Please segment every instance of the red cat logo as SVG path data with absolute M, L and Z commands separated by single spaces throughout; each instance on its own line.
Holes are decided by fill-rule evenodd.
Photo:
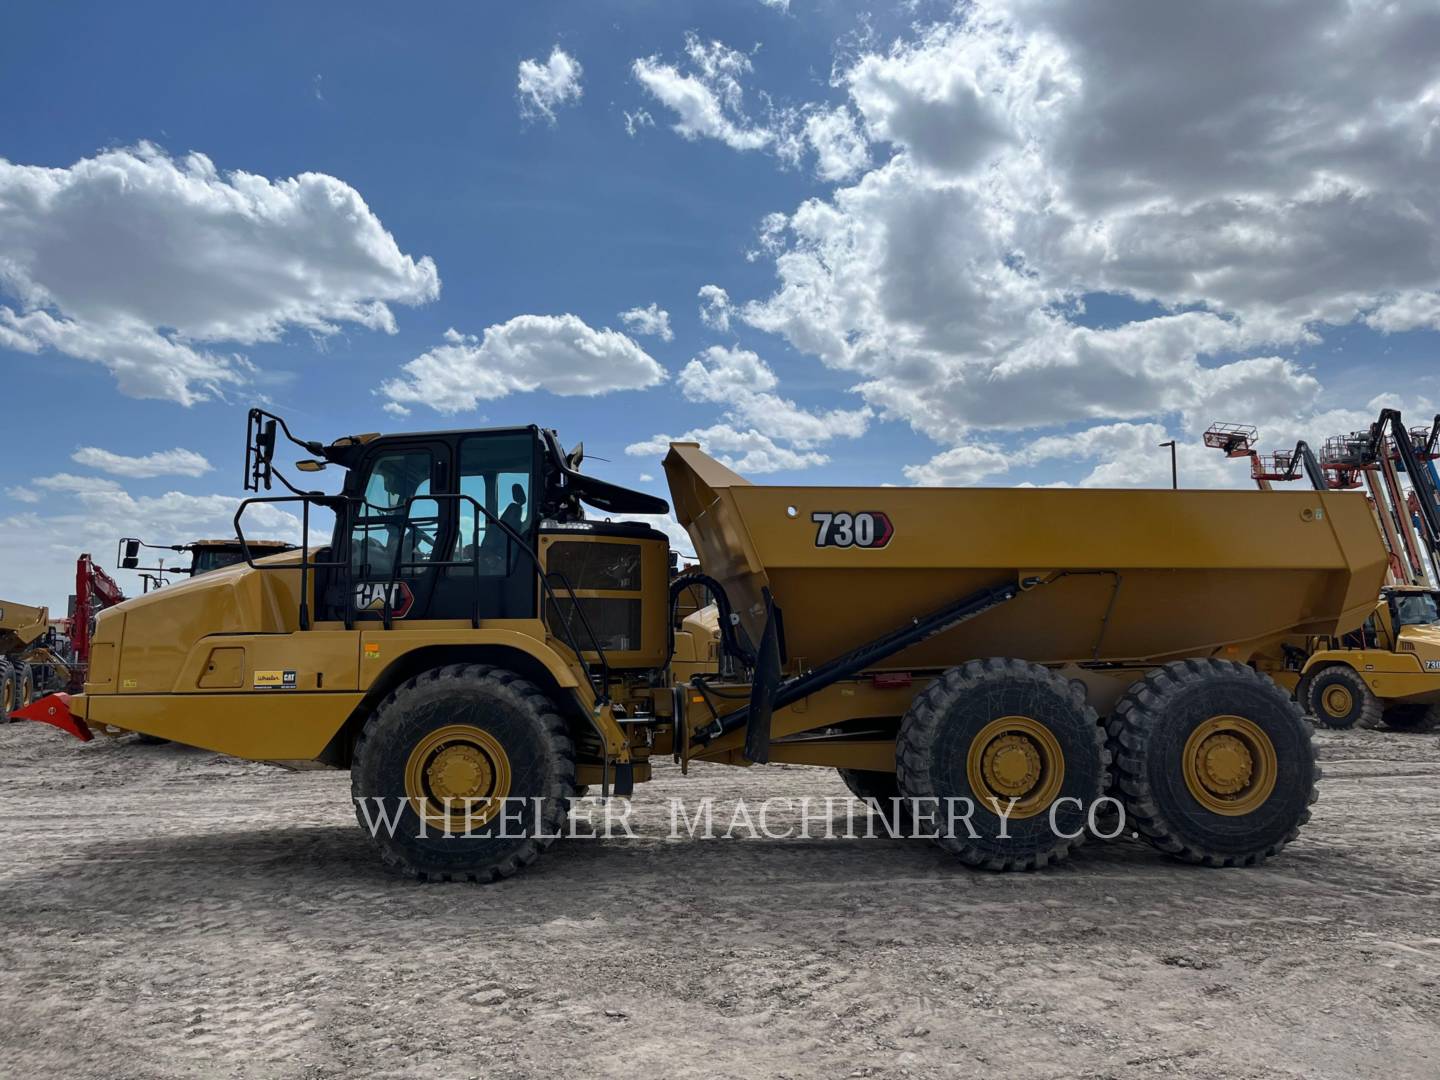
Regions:
M 407 583 L 400 581 L 392 585 L 387 582 L 361 582 L 356 584 L 355 605 L 357 611 L 383 613 L 388 592 L 392 618 L 404 619 L 414 605 L 414 595 Z

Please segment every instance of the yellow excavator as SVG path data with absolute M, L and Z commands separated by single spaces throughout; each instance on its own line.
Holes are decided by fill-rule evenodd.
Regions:
M 237 756 L 349 770 L 356 816 L 387 865 L 425 879 L 490 881 L 516 873 L 565 833 L 572 800 L 588 784 L 605 796 L 630 796 L 659 756 L 743 766 L 780 762 L 832 768 L 873 799 L 901 799 L 913 829 L 972 867 L 1014 871 L 1051 865 L 1085 842 L 1113 799 L 1131 829 L 1171 856 L 1209 866 L 1250 866 L 1278 853 L 1307 822 L 1319 775 L 1309 726 L 1287 693 L 1251 665 L 1293 636 L 1344 635 L 1366 621 L 1386 571 L 1387 555 L 1366 499 L 1355 493 L 755 486 L 689 443 L 673 443 L 664 464 L 676 515 L 693 542 L 699 569 L 672 579 L 668 538 L 635 516 L 664 514 L 668 503 L 580 471 L 582 457 L 540 426 L 344 437 L 329 443 L 297 438 L 281 418 L 255 408 L 247 423 L 244 499 L 235 519 L 242 547 L 246 511 L 263 502 L 300 516 L 303 546 L 186 580 L 99 613 L 84 694 L 46 696 L 19 713 L 87 740 L 97 725 L 135 731 Z M 274 464 L 280 436 L 304 452 L 298 472 L 343 471 L 336 491 L 303 490 Z M 676 604 L 700 587 L 714 603 L 675 623 Z M 329 544 L 310 547 L 312 514 L 334 517 Z

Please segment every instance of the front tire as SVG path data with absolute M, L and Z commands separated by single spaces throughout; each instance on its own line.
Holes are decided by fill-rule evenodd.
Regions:
M 1127 822 L 1158 848 L 1185 861 L 1211 866 L 1252 865 L 1278 853 L 1309 819 L 1319 777 L 1309 725 L 1288 695 L 1270 679 L 1239 663 L 1220 660 L 1191 660 L 1171 662 L 1147 675 L 1128 691 L 1109 720 L 1109 742 Z
M 451 665 L 422 673 L 398 687 L 366 722 L 355 748 L 351 782 L 358 822 L 369 831 L 386 865 L 423 880 L 465 880 L 488 882 L 510 876 L 536 859 L 562 830 L 576 789 L 574 747 L 565 724 L 551 701 L 537 688 L 511 672 L 483 665 Z M 382 809 L 397 825 L 375 827 Z
M 1322 726 L 1334 729 L 1375 728 L 1382 720 L 1382 706 L 1358 672 L 1342 663 L 1323 668 L 1309 677 L 1304 684 L 1305 694 L 1299 705 Z
M 897 781 L 902 795 L 917 801 L 921 814 L 933 808 L 938 819 L 935 842 L 971 866 L 1003 871 L 1035 869 L 1063 859 L 1084 840 L 1091 805 L 1105 795 L 1109 783 L 1108 756 L 1096 712 L 1088 706 L 1082 692 L 1046 667 L 1016 659 L 987 659 L 952 668 L 917 697 L 902 720 L 897 748 Z M 947 806 L 964 808 L 968 799 L 975 836 L 959 821 L 949 828 Z M 996 811 L 1009 810 L 1007 821 Z
M 10 723 L 10 714 L 12 710 L 20 707 L 15 700 L 15 681 L 12 668 L 8 661 L 0 659 L 0 722 Z

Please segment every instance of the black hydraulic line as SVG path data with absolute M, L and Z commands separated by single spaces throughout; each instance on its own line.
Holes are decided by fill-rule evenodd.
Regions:
M 722 585 L 714 578 L 701 572 L 695 571 L 678 575 L 670 584 L 669 622 L 672 628 L 672 644 L 675 613 L 680 595 L 688 588 L 698 586 L 705 588 L 715 601 L 718 610 L 720 634 L 724 651 L 748 666 L 755 662 L 754 654 L 741 646 L 735 631 L 735 623 L 728 595 Z
M 773 693 L 768 695 L 769 709 L 783 708 L 842 679 L 849 677 L 909 647 L 954 627 L 1016 597 L 1023 590 L 1019 584 L 1006 585 L 977 591 L 885 634 L 816 668 L 774 683 Z M 753 703 L 720 718 L 712 726 L 695 737 L 703 745 L 746 724 L 753 708 Z M 752 702 L 758 703 L 752 689 Z

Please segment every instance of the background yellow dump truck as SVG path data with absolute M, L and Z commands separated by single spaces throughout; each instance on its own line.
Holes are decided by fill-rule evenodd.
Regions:
M 1374 727 L 1382 722 L 1393 730 L 1430 731 L 1440 726 L 1440 591 L 1420 586 L 1387 586 L 1363 626 L 1347 634 L 1313 641 L 1296 688 L 1296 699 L 1321 723 L 1335 728 Z
M 62 651 L 54 647 L 55 639 L 47 608 L 24 605 L 0 600 L 0 717 L 7 717 L 12 710 L 26 705 L 38 695 L 68 686 L 70 671 L 68 662 Z
M 672 582 L 665 535 L 624 516 L 665 512 L 666 502 L 586 475 L 551 431 L 533 427 L 343 438 L 328 445 L 296 438 L 279 418 L 252 409 L 247 437 L 246 486 L 260 493 L 278 481 L 291 493 L 246 500 L 236 524 L 254 502 L 280 503 L 305 517 L 322 510 L 335 515 L 331 543 L 224 568 L 101 613 L 84 696 L 37 701 L 25 714 L 88 737 L 88 725 L 112 725 L 250 758 L 315 762 L 350 770 L 358 815 L 389 864 L 423 877 L 489 880 L 512 873 L 550 845 L 580 784 L 623 796 L 649 777 L 654 755 L 741 765 L 777 761 L 840 768 L 855 788 L 904 797 L 915 825 L 968 864 L 1003 870 L 1045 866 L 1083 841 L 1099 800 L 1113 793 L 1136 829 L 1169 854 L 1209 865 L 1247 865 L 1280 851 L 1307 819 L 1318 776 L 1308 726 L 1286 693 L 1248 665 L 1289 636 L 1342 634 L 1365 621 L 1387 560 L 1365 499 L 1343 492 L 1086 491 L 753 486 L 690 444 L 674 444 L 664 464 L 677 515 L 695 544 L 700 570 Z M 299 470 L 344 469 L 337 493 L 302 491 L 273 466 L 280 435 L 310 454 Z M 699 586 L 716 602 L 674 628 L 673 601 Z M 973 810 L 963 831 L 939 823 L 959 803 Z M 393 831 L 372 828 L 387 799 L 400 816 Z

